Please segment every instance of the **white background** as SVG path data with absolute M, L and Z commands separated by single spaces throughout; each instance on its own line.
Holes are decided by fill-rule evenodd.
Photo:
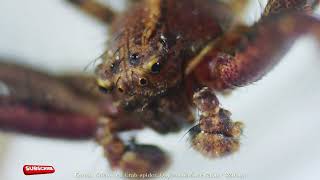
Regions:
M 208 173 L 219 175 L 226 173 L 234 173 L 241 176 L 245 179 L 276 180 L 308 179 L 313 180 L 320 179 L 320 146 L 319 142 L 320 114 L 320 86 L 319 82 L 320 74 L 319 47 L 311 37 L 301 39 L 285 57 L 281 63 L 267 76 L 262 80 L 250 86 L 238 89 L 230 96 L 221 100 L 224 106 L 233 112 L 233 119 L 243 121 L 246 125 L 242 141 L 241 150 L 233 155 L 219 159 L 207 159 L 191 149 L 183 132 L 166 136 L 161 136 L 149 130 L 141 132 L 138 137 L 141 142 L 152 142 L 166 148 L 172 157 L 173 162 L 166 174 L 175 174 L 192 173 L 197 174 Z M 18 63 L 27 63 L 46 70 L 55 72 L 64 71 L 81 71 L 89 62 L 97 57 L 103 52 L 106 39 L 106 28 L 68 5 L 61 0 L 50 1 L 40 0 L 0 0 L 0 56 L 21 59 Z M 92 141 L 76 142 L 42 138 L 8 133 L 0 133 L 0 179 L 7 180 L 34 179 L 80 179 L 75 176 L 77 172 L 83 175 L 94 175 L 99 172 L 108 174 L 112 173 L 102 154 L 101 149 Z M 22 172 L 23 164 L 40 164 L 53 165 L 56 169 L 56 174 L 25 177 Z M 250 12 L 252 20 L 260 8 L 256 5 Z M 121 7 L 121 1 L 112 1 L 117 7 Z M 215 179 L 229 179 L 221 177 Z

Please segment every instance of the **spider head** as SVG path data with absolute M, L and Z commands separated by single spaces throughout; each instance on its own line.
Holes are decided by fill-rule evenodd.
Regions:
M 155 37 L 146 44 L 138 44 L 132 41 L 117 44 L 103 56 L 103 62 L 97 67 L 96 72 L 98 76 L 97 82 L 99 86 L 103 91 L 115 93 L 125 104 L 135 104 L 136 107 L 143 106 L 155 97 L 163 95 L 170 89 L 176 86 L 181 79 L 181 64 L 174 59 L 163 39 L 165 38 L 161 35 Z

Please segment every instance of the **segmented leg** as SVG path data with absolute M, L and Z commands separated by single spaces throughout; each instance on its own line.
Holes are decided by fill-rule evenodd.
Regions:
M 69 75 L 55 76 L 36 71 L 30 68 L 6 63 L 0 63 L 0 129 L 14 130 L 25 133 L 43 136 L 78 139 L 95 137 L 99 144 L 103 146 L 105 151 L 105 155 L 113 168 L 121 168 L 124 172 L 141 173 L 157 172 L 165 168 L 169 161 L 167 156 L 164 151 L 155 146 L 149 145 L 139 145 L 134 142 L 126 143 L 119 138 L 118 133 L 125 131 L 144 128 L 142 119 L 146 119 L 144 113 L 131 112 L 125 112 L 120 108 L 112 95 L 104 95 L 97 92 L 98 90 L 95 84 L 95 78 L 90 76 L 73 74 Z M 154 125 L 160 131 L 164 131 L 165 126 Z M 151 117 L 155 118 L 155 113 Z
M 96 119 L 100 113 L 98 103 L 87 96 L 83 96 L 74 91 L 68 86 L 55 77 L 29 68 L 11 64 L 0 63 L 0 84 L 3 88 L 0 88 L 0 128 L 5 129 L 14 130 L 35 135 L 68 138 L 91 138 L 95 132 L 96 126 Z
M 163 170 L 168 166 L 169 160 L 165 152 L 157 147 L 152 145 L 138 144 L 134 141 L 126 143 L 120 139 L 118 135 L 121 131 L 125 131 L 135 129 L 139 129 L 143 127 L 141 119 L 145 118 L 143 115 L 138 113 L 132 112 L 133 113 L 122 111 L 124 110 L 119 109 L 114 104 L 113 109 L 115 109 L 114 113 L 110 114 L 107 118 L 103 118 L 98 124 L 98 128 L 96 138 L 99 144 L 104 148 L 104 152 L 112 168 L 118 168 L 127 173 L 135 173 L 139 174 L 150 173 L 155 173 Z
M 142 126 L 142 124 L 151 128 L 160 133 L 164 134 L 170 132 L 176 132 L 184 125 L 193 123 L 192 113 L 188 107 L 187 99 L 179 96 L 168 96 L 155 99 L 140 110 L 124 109 L 122 104 L 114 103 L 106 103 L 110 105 L 113 104 L 113 107 L 108 109 L 114 109 L 107 116 L 102 123 L 99 123 L 99 127 L 97 133 L 97 141 L 105 148 L 105 154 L 113 168 L 119 168 L 125 172 L 136 173 L 138 174 L 159 172 L 165 169 L 169 163 L 169 159 L 164 151 L 153 145 L 143 145 L 137 144 L 133 141 L 128 143 L 123 142 L 118 135 L 119 132 L 137 128 Z
M 112 8 L 105 5 L 95 0 L 65 0 L 73 4 L 88 14 L 107 24 L 111 23 L 116 14 L 112 9 Z
M 121 140 L 118 135 L 120 132 L 138 128 L 143 126 L 149 127 L 162 134 L 179 131 L 184 125 L 189 125 L 193 123 L 192 113 L 189 108 L 186 96 L 181 93 L 180 96 L 175 95 L 152 99 L 141 109 L 131 108 L 125 103 L 119 103 L 112 100 L 108 103 L 110 111 L 98 126 L 97 137 L 97 141 L 105 148 L 105 154 L 113 168 L 118 168 L 126 172 L 141 174 L 144 173 L 153 173 L 161 171 L 165 169 L 169 163 L 169 159 L 164 151 L 153 145 L 141 145 L 137 144 L 133 141 L 129 143 L 126 143 Z
M 213 91 L 206 87 L 199 91 L 194 94 L 193 99 L 196 106 L 200 112 L 200 119 L 198 125 L 191 129 L 191 142 L 194 148 L 204 155 L 210 157 L 217 157 L 229 154 L 238 150 L 240 145 L 239 138 L 242 132 L 243 124 L 240 122 L 232 122 L 230 118 L 231 114 L 230 112 L 224 109 L 219 107 L 219 102 Z
M 192 76 L 204 86 L 208 86 L 218 90 L 224 90 L 246 85 L 260 79 L 276 65 L 284 54 L 291 46 L 294 41 L 303 34 L 308 33 L 315 35 L 318 39 L 320 36 L 320 21 L 315 18 L 302 13 L 288 11 L 288 13 L 271 14 L 265 17 L 252 27 L 239 26 L 224 35 L 221 39 L 205 48 L 206 53 L 200 56 L 202 60 L 192 71 L 188 71 L 187 75 Z M 239 122 L 231 123 L 229 111 L 219 108 L 219 102 L 213 93 L 207 88 L 201 90 L 194 95 L 194 102 L 201 113 L 199 124 L 192 129 L 192 143 L 195 148 L 203 154 L 210 156 L 218 156 L 235 151 L 239 148 L 239 139 L 242 129 L 243 124 Z
M 195 73 L 199 81 L 206 85 L 219 90 L 228 89 L 247 85 L 260 79 L 272 69 L 277 64 L 292 45 L 296 39 L 306 34 L 314 35 L 316 38 L 320 38 L 320 21 L 314 17 L 301 13 L 296 12 L 294 13 L 283 13 L 272 15 L 265 17 L 252 27 L 239 27 L 228 33 L 221 39 L 203 59 L 199 66 L 202 68 L 195 69 Z

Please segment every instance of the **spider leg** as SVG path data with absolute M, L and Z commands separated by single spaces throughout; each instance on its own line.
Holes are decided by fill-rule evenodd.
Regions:
M 156 172 L 161 170 L 169 163 L 168 158 L 164 151 L 155 146 L 149 145 L 140 145 L 133 142 L 125 144 L 118 135 L 120 132 L 143 128 L 143 113 L 128 112 L 119 107 L 117 102 L 112 94 L 106 95 L 98 92 L 94 77 L 81 74 L 70 74 L 55 76 L 51 75 L 23 66 L 8 63 L 0 62 L 0 129 L 3 130 L 15 131 L 40 136 L 68 139 L 85 139 L 95 137 L 98 143 L 102 145 L 105 151 L 105 155 L 113 168 L 119 168 L 126 172 L 143 173 Z
M 210 157 L 217 157 L 229 154 L 234 152 L 238 150 L 240 145 L 239 138 L 242 133 L 243 123 L 239 122 L 232 122 L 230 118 L 231 114 L 230 112 L 220 107 L 219 102 L 213 91 L 206 87 L 205 87 L 198 91 L 194 94 L 193 99 L 194 103 L 200 112 L 200 117 L 198 125 L 191 129 L 191 143 L 195 149 L 204 155 Z
M 270 15 L 261 19 L 260 21 L 251 27 L 239 26 L 224 35 L 211 49 L 202 59 L 202 60 L 194 70 L 194 73 L 198 80 L 204 84 L 218 90 L 230 89 L 247 85 L 260 79 L 270 71 L 281 59 L 290 48 L 295 41 L 297 39 L 303 35 L 308 34 L 314 35 L 318 40 L 320 37 L 320 21 L 316 18 L 300 12 L 293 12 L 289 13 L 282 13 Z
M 80 9 L 86 13 L 94 17 L 102 22 L 107 24 L 111 23 L 113 19 L 116 15 L 116 13 L 112 8 L 105 5 L 95 0 L 65 0 L 68 2 L 72 4 Z
M 127 173 L 135 173 L 140 174 L 161 172 L 166 169 L 171 161 L 165 152 L 159 148 L 153 145 L 139 144 L 132 140 L 129 144 L 124 142 L 119 138 L 118 134 L 123 131 L 126 131 L 140 127 L 135 125 L 129 125 L 134 122 L 138 122 L 147 127 L 151 128 L 157 132 L 162 134 L 166 134 L 170 132 L 177 132 L 185 125 L 189 125 L 193 123 L 193 114 L 189 107 L 186 96 L 171 95 L 173 96 L 157 98 L 140 109 L 129 109 L 121 104 L 120 104 L 113 108 L 117 109 L 117 113 L 108 115 L 102 124 L 99 123 L 97 133 L 97 141 L 105 148 L 105 154 L 110 163 L 113 168 L 118 168 Z
M 128 143 L 124 142 L 119 136 L 119 133 L 130 130 L 143 128 L 143 122 L 140 120 L 144 118 L 144 115 L 140 113 L 124 111 L 124 109 L 113 107 L 117 109 L 117 112 L 109 115 L 108 117 L 104 118 L 98 123 L 98 127 L 96 135 L 96 139 L 99 144 L 104 148 L 104 153 L 110 164 L 113 169 L 119 168 L 126 173 L 135 173 L 139 176 L 140 174 L 160 172 L 166 168 L 169 162 L 167 154 L 159 148 L 155 146 L 151 145 L 143 144 L 138 144 L 133 140 Z
M 125 172 L 130 173 L 144 174 L 147 173 L 156 173 L 165 170 L 168 166 L 170 162 L 169 158 L 166 153 L 156 146 L 143 144 L 138 144 L 133 141 L 127 144 L 118 137 L 119 132 L 126 131 L 139 126 L 131 126 L 132 122 L 139 122 L 145 126 L 149 127 L 159 133 L 164 134 L 171 132 L 176 132 L 181 129 L 183 125 L 189 125 L 193 123 L 193 114 L 188 107 L 187 99 L 176 95 L 172 96 L 159 98 L 148 104 L 140 110 L 129 110 L 121 105 L 118 106 L 116 115 L 109 115 L 104 122 L 104 124 L 98 125 L 97 136 L 97 140 L 105 148 L 105 154 L 113 168 L 119 168 Z
M 185 125 L 189 125 L 193 123 L 193 115 L 189 105 L 187 97 L 182 93 L 179 95 L 169 95 L 166 97 L 156 98 L 141 108 L 135 109 L 128 108 L 126 103 L 114 104 L 114 108 L 117 113 L 109 114 L 102 124 L 99 123 L 97 133 L 97 141 L 105 148 L 105 154 L 113 168 L 119 168 L 123 171 L 129 173 L 145 174 L 146 173 L 154 173 L 162 171 L 169 166 L 170 160 L 166 153 L 156 146 L 143 144 L 138 144 L 133 140 L 129 144 L 124 142 L 119 138 L 118 134 L 123 131 L 127 131 L 133 129 L 137 129 L 139 123 L 143 124 L 144 126 L 149 127 L 159 133 L 164 134 L 171 132 L 177 132 Z M 130 125 L 134 122 L 140 122 L 135 125 Z
M 185 71 L 190 78 L 195 78 L 197 83 L 199 83 L 203 86 L 208 86 L 211 88 L 204 88 L 194 94 L 193 99 L 195 105 L 201 113 L 198 125 L 191 129 L 191 142 L 194 148 L 206 156 L 213 157 L 224 155 L 239 150 L 239 138 L 242 132 L 243 124 L 240 122 L 232 122 L 230 118 L 230 113 L 219 106 L 219 101 L 210 89 L 224 90 L 246 85 L 260 79 L 274 67 L 296 39 L 300 36 L 306 33 L 314 34 L 318 39 L 320 35 L 320 21 L 315 18 L 300 12 L 294 12 L 286 13 L 270 14 L 251 27 L 243 26 L 239 25 L 235 28 L 228 32 L 220 39 L 206 47 L 194 61 L 199 63 L 191 70 Z
M 42 72 L 36 71 L 30 68 L 2 62 L 0 64 L 0 129 L 14 130 L 25 133 L 44 136 L 79 139 L 84 138 L 89 138 L 93 136 L 96 126 L 96 119 L 100 113 L 97 104 L 89 97 L 80 95 L 54 76 Z

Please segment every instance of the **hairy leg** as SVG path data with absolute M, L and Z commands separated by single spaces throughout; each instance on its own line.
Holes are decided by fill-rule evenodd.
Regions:
M 88 96 L 83 96 L 74 91 L 67 85 L 54 76 L 42 72 L 36 71 L 30 68 L 1 62 L 0 65 L 0 82 L 2 87 L 0 90 L 0 128 L 10 130 L 15 130 L 20 132 L 44 136 L 68 138 L 80 139 L 81 138 L 92 138 L 96 127 L 96 118 L 101 114 L 97 103 Z
M 119 168 L 125 172 L 141 174 L 148 173 L 154 173 L 162 171 L 169 165 L 170 161 L 166 153 L 157 147 L 152 145 L 138 144 L 134 141 L 126 143 L 121 140 L 118 135 L 120 132 L 138 128 L 140 124 L 151 128 L 159 133 L 164 134 L 171 132 L 177 132 L 185 125 L 189 125 L 193 123 L 193 116 L 186 98 L 181 92 L 180 96 L 174 95 L 155 99 L 151 102 L 140 109 L 130 109 L 124 108 L 123 104 L 113 103 L 106 103 L 114 107 L 106 109 L 112 109 L 113 113 L 107 114 L 107 118 L 103 119 L 102 123 L 98 124 L 97 138 L 98 142 L 105 148 L 105 154 L 113 168 Z
M 113 168 L 119 168 L 126 172 L 137 173 L 157 172 L 165 168 L 169 161 L 165 153 L 156 146 L 148 145 L 139 145 L 134 142 L 126 143 L 121 140 L 118 135 L 121 132 L 131 130 L 144 128 L 142 120 L 145 114 L 132 112 L 126 112 L 120 108 L 112 95 L 106 95 L 99 93 L 94 77 L 82 74 L 73 74 L 54 76 L 27 67 L 1 62 L 0 65 L 0 129 L 14 131 L 41 136 L 69 139 L 96 138 L 97 142 L 103 146 L 107 158 Z
M 197 108 L 200 112 L 200 116 L 199 123 L 194 127 L 190 130 L 191 136 L 191 142 L 194 148 L 204 155 L 210 157 L 217 157 L 229 154 L 234 152 L 238 150 L 240 145 L 239 138 L 242 132 L 243 126 L 242 122 L 232 122 L 230 118 L 231 114 L 230 112 L 220 107 L 219 102 L 213 91 L 206 87 L 194 93 L 193 100 Z
M 129 125 L 134 122 L 138 122 L 143 125 L 151 128 L 159 133 L 164 134 L 171 132 L 177 132 L 185 125 L 189 125 L 193 123 L 193 117 L 187 101 L 186 96 L 182 96 L 172 95 L 174 96 L 162 97 L 151 102 L 140 109 L 124 109 L 123 104 L 113 103 L 113 108 L 106 108 L 115 110 L 111 111 L 117 113 L 108 114 L 103 123 L 99 123 L 99 127 L 97 137 L 98 142 L 104 147 L 106 156 L 109 160 L 110 164 L 115 168 L 119 168 L 125 172 L 141 174 L 146 173 L 153 173 L 162 171 L 169 165 L 170 161 L 166 153 L 157 147 L 152 145 L 142 145 L 138 144 L 134 141 L 127 143 L 123 142 L 119 137 L 117 133 L 129 130 L 136 126 Z
M 127 173 L 135 173 L 139 174 L 150 173 L 154 173 L 159 172 L 165 169 L 169 163 L 169 159 L 166 153 L 157 147 L 152 145 L 141 144 L 137 144 L 134 140 L 129 142 L 125 142 L 119 137 L 119 133 L 130 130 L 136 129 L 140 129 L 144 127 L 142 121 L 145 117 L 145 114 L 134 112 L 129 112 L 125 111 L 112 103 L 107 103 L 112 106 L 114 106 L 108 109 L 115 109 L 105 118 L 103 118 L 99 121 L 98 126 L 96 137 L 97 142 L 104 148 L 104 152 L 112 168 L 114 169 L 118 168 Z
M 200 59 L 199 63 L 191 71 L 189 70 L 187 74 L 193 78 L 203 86 L 208 86 L 216 90 L 224 90 L 246 85 L 260 79 L 274 67 L 296 39 L 305 33 L 309 33 L 319 38 L 320 36 L 320 21 L 313 17 L 309 16 L 305 13 L 294 11 L 283 11 L 283 13 L 271 13 L 264 17 L 257 23 L 251 27 L 241 26 L 239 25 L 224 35 L 221 39 L 214 43 L 210 44 L 204 49 L 203 54 L 196 59 Z M 242 129 L 242 123 L 230 121 L 230 116 L 229 112 L 219 107 L 219 103 L 216 97 L 207 87 L 194 94 L 194 102 L 201 113 L 199 124 L 192 129 L 192 143 L 195 148 L 205 155 L 214 156 L 218 156 L 238 150 L 239 145 L 239 139 Z
M 270 15 L 261 19 L 260 21 L 251 27 L 240 26 L 225 34 L 203 58 L 203 59 L 197 68 L 195 68 L 194 73 L 199 81 L 201 81 L 204 85 L 209 86 L 218 90 L 230 89 L 247 85 L 260 79 L 270 71 L 281 59 L 290 48 L 296 39 L 306 34 L 310 34 L 319 39 L 320 37 L 320 21 L 316 18 L 300 12 L 293 12 L 289 13 L 282 13 Z
M 71 3 L 88 14 L 103 22 L 108 24 L 111 23 L 116 14 L 111 7 L 109 7 L 95 0 L 65 0 L 70 3 Z

